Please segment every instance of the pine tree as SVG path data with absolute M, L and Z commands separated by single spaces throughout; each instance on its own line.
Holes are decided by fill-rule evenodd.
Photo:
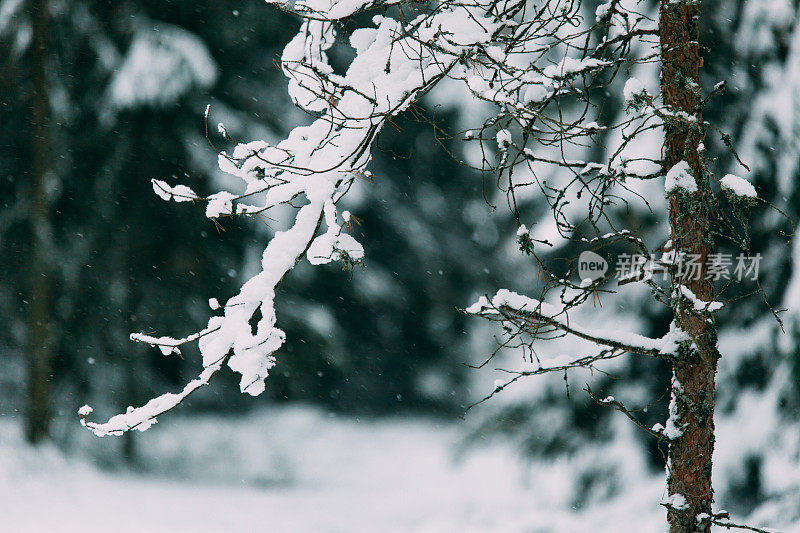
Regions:
M 699 4 L 692 2 L 673 2 L 662 0 L 660 10 L 660 30 L 662 72 L 661 89 L 664 103 L 676 114 L 683 113 L 693 118 L 689 124 L 666 124 L 663 169 L 674 169 L 686 161 L 696 184 L 694 193 L 686 194 L 685 190 L 675 189 L 669 193 L 671 238 L 673 249 L 699 257 L 702 266 L 699 277 L 685 283 L 678 279 L 677 291 L 689 290 L 707 308 L 714 299 L 714 286 L 706 271 L 713 251 L 711 231 L 713 205 L 709 174 L 698 148 L 703 139 L 702 117 L 700 101 Z M 716 331 L 711 313 L 707 311 L 701 313 L 682 302 L 674 307 L 676 323 L 694 340 L 694 346 L 673 361 L 674 381 L 672 387 L 674 415 L 683 426 L 680 437 L 670 440 L 668 486 L 670 496 L 679 499 L 681 504 L 668 506 L 670 531 L 676 533 L 711 530 L 713 491 L 711 479 L 714 438 L 714 418 L 715 377 L 719 356 Z

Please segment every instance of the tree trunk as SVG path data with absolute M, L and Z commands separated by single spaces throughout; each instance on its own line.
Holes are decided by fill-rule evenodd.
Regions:
M 700 4 L 689 0 L 661 0 L 660 31 L 662 62 L 661 89 L 664 103 L 674 112 L 684 112 L 697 121 L 677 120 L 667 125 L 664 152 L 664 170 L 668 171 L 679 162 L 686 161 L 697 184 L 696 193 L 677 189 L 669 193 L 671 237 L 674 251 L 697 257 L 701 267 L 696 280 L 675 276 L 675 284 L 690 289 L 699 300 L 710 301 L 714 298 L 713 282 L 706 279 L 707 259 L 713 250 L 710 232 L 710 203 L 711 193 L 708 174 L 704 168 L 698 148 L 703 136 L 700 102 L 699 70 L 702 64 L 698 45 Z M 712 514 L 713 491 L 712 484 L 712 457 L 714 442 L 714 405 L 715 375 L 719 354 L 714 323 L 709 313 L 696 311 L 681 298 L 675 298 L 673 305 L 676 323 L 694 340 L 694 345 L 681 350 L 673 365 L 674 375 L 672 390 L 671 420 L 683 433 L 670 442 L 668 471 L 668 520 L 671 533 L 710 532 L 710 520 L 698 520 L 700 513 Z
M 126 406 L 137 405 L 137 375 L 136 371 L 138 366 L 136 358 L 139 347 L 133 346 L 128 346 L 126 352 L 118 355 L 122 362 L 124 374 L 125 401 L 121 412 L 125 412 Z M 122 437 L 122 454 L 125 461 L 129 465 L 135 465 L 137 458 L 136 443 L 133 431 L 126 431 Z M 130 300 L 130 291 L 126 285 L 125 294 L 120 309 L 134 309 L 135 307 Z M 123 320 L 125 334 L 135 331 L 133 322 L 129 314 Z M 123 273 L 129 272 L 127 258 L 120 262 Z M 124 250 L 129 251 L 135 249 L 128 238 Z
M 29 284 L 27 298 L 27 336 L 28 378 L 26 436 L 31 443 L 37 443 L 48 436 L 50 415 L 51 346 L 50 331 L 51 313 L 49 267 L 52 238 L 50 224 L 46 182 L 50 168 L 49 116 L 50 112 L 46 68 L 48 49 L 47 45 L 48 29 L 48 0 L 32 0 L 32 25 L 31 64 L 32 90 L 30 102 L 30 166 L 28 195 L 29 205 L 28 215 L 30 243 L 28 268 Z

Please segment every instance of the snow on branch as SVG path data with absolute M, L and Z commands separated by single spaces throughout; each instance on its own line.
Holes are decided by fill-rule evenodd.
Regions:
M 668 333 L 660 339 L 655 339 L 629 332 L 614 330 L 600 330 L 583 327 L 570 321 L 566 309 L 503 289 L 500 289 L 490 302 L 485 296 L 465 310 L 467 313 L 515 325 L 519 331 L 525 332 L 534 337 L 543 335 L 548 327 L 556 331 L 621 351 L 668 359 L 676 354 L 680 343 L 689 340 L 688 336 L 673 325 Z
M 167 393 L 153 399 L 143 406 L 137 408 L 129 407 L 125 413 L 116 415 L 111 418 L 105 423 L 98 423 L 87 421 L 87 416 L 94 410 L 88 406 L 83 406 L 78 412 L 83 426 L 88 428 L 98 436 L 104 436 L 111 435 L 118 436 L 127 431 L 135 429 L 143 432 L 157 422 L 157 417 L 179 405 L 185 398 L 198 389 L 208 384 L 212 376 L 221 368 L 225 361 L 222 359 L 217 362 L 204 368 L 199 376 L 185 385 L 182 391 L 178 393 Z
M 202 358 L 202 372 L 179 392 L 165 394 L 102 423 L 87 421 L 92 408 L 81 409 L 81 423 L 98 435 L 119 435 L 131 429 L 145 430 L 199 388 L 205 386 L 224 365 L 241 375 L 240 390 L 256 396 L 265 390 L 265 380 L 276 361 L 274 354 L 283 344 L 286 334 L 278 328 L 274 302 L 276 286 L 304 255 L 315 265 L 337 260 L 356 261 L 363 257 L 363 246 L 343 231 L 336 204 L 352 185 L 356 176 L 366 171 L 373 142 L 386 121 L 413 103 L 469 57 L 483 54 L 483 48 L 515 25 L 510 13 L 493 2 L 449 2 L 407 20 L 375 15 L 372 27 L 359 28 L 349 37 L 356 54 L 344 76 L 333 73 L 325 52 L 338 42 L 335 20 L 386 3 L 318 0 L 295 2 L 294 9 L 303 19 L 301 28 L 284 50 L 281 67 L 289 79 L 289 95 L 298 106 L 319 115 L 310 125 L 297 127 L 276 147 L 262 141 L 238 144 L 231 154 L 219 152 L 219 167 L 224 171 L 243 180 L 243 194 L 221 191 L 202 199 L 185 185 L 172 186 L 153 179 L 153 190 L 164 200 L 207 202 L 206 215 L 210 218 L 229 215 L 260 213 L 305 197 L 290 228 L 275 233 L 262 254 L 262 271 L 245 283 L 238 294 L 221 306 L 222 315 L 212 316 L 203 331 L 181 338 L 132 334 L 131 339 L 157 347 L 165 354 L 179 352 L 182 345 L 197 342 Z M 249 322 L 261 313 L 254 332 Z M 327 231 L 317 235 L 324 222 Z
M 580 368 L 589 369 L 593 368 L 595 364 L 602 361 L 616 358 L 624 354 L 624 350 L 613 348 L 609 348 L 592 355 L 577 358 L 571 355 L 564 354 L 553 359 L 548 365 L 525 363 L 522 369 L 518 371 L 500 370 L 512 376 L 508 380 L 500 379 L 496 381 L 494 389 L 487 395 L 472 405 L 473 407 L 486 401 L 503 391 L 519 380 L 524 377 L 559 372 L 565 373 L 570 370 Z
M 309 124 L 294 128 L 277 146 L 263 141 L 236 143 L 220 123 L 218 130 L 225 140 L 236 144 L 232 151 L 217 151 L 219 169 L 240 179 L 243 191 L 222 190 L 202 198 L 186 185 L 153 180 L 154 192 L 167 201 L 205 203 L 208 219 L 237 215 L 258 216 L 281 204 L 298 209 L 293 224 L 276 233 L 263 252 L 261 272 L 245 283 L 238 294 L 220 306 L 216 299 L 212 309 L 222 313 L 211 317 L 203 331 L 181 338 L 133 334 L 131 339 L 157 347 L 165 354 L 179 353 L 184 345 L 197 342 L 202 359 L 202 371 L 180 393 L 168 393 L 101 424 L 87 421 L 89 410 L 81 415 L 84 425 L 101 436 L 150 427 L 155 420 L 205 384 L 225 365 L 241 375 L 241 392 L 259 395 L 286 335 L 278 328 L 274 302 L 276 286 L 304 255 L 314 266 L 338 260 L 350 265 L 364 256 L 363 246 L 345 232 L 336 205 L 366 170 L 372 145 L 384 125 L 445 79 L 460 84 L 464 92 L 496 107 L 499 113 L 485 122 L 474 140 L 490 143 L 483 152 L 500 156 L 498 166 L 485 161 L 482 169 L 509 175 L 509 205 L 516 205 L 510 171 L 516 165 L 554 165 L 570 171 L 571 183 L 589 195 L 590 215 L 613 199 L 607 194 L 609 183 L 623 181 L 630 174 L 653 173 L 641 164 L 598 165 L 561 158 L 538 158 L 525 145 L 530 142 L 542 147 L 562 146 L 607 128 L 587 119 L 589 85 L 606 83 L 605 72 L 618 70 L 633 43 L 657 34 L 653 21 L 641 14 L 623 13 L 615 2 L 598 17 L 586 17 L 579 2 L 547 0 L 534 5 L 524 0 L 449 0 L 432 5 L 400 0 L 278 0 L 267 2 L 300 18 L 300 28 L 282 52 L 281 67 L 288 80 L 288 93 L 293 102 L 314 117 Z M 571 228 L 562 212 L 570 198 L 551 185 L 539 184 L 545 200 L 551 204 L 562 232 Z M 605 340 L 612 349 L 658 353 L 665 345 L 629 337 Z M 334 71 L 327 56 L 333 48 L 347 46 L 356 52 L 344 74 Z M 574 335 L 590 335 L 546 314 L 548 323 Z M 561 102 L 576 102 L 587 107 L 577 113 L 568 112 Z M 583 46 L 596 34 L 601 37 L 593 47 Z M 375 12 L 369 23 L 356 15 Z M 255 333 L 249 324 L 260 314 Z M 498 312 L 511 313 L 511 307 L 498 306 Z M 656 128 L 645 120 L 638 128 Z M 205 112 L 207 138 L 210 109 Z M 545 240 L 529 239 L 531 247 Z M 635 116 L 614 128 L 633 123 Z
M 736 196 L 748 198 L 757 198 L 757 194 L 755 189 L 752 184 L 743 178 L 733 174 L 728 174 L 719 180 L 724 191 L 726 191 Z

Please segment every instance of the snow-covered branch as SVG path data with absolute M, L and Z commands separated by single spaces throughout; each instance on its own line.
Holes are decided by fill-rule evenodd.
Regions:
M 256 396 L 265 390 L 265 380 L 276 361 L 274 355 L 284 342 L 285 334 L 278 326 L 274 303 L 276 286 L 305 254 L 314 266 L 336 260 L 358 261 L 364 256 L 363 246 L 343 231 L 336 205 L 358 174 L 366 171 L 374 139 L 386 121 L 409 106 L 468 57 L 473 56 L 510 26 L 508 16 L 495 2 L 470 2 L 446 4 L 407 21 L 378 15 L 373 20 L 375 27 L 360 28 L 350 34 L 349 43 L 357 52 L 344 76 L 334 74 L 325 52 L 337 43 L 334 20 L 378 5 L 363 1 L 338 2 L 324 1 L 296 3 L 295 9 L 304 19 L 299 32 L 283 51 L 282 67 L 289 80 L 289 94 L 297 105 L 320 116 L 309 125 L 295 128 L 286 139 L 274 147 L 262 141 L 237 145 L 231 154 L 219 152 L 219 168 L 243 180 L 244 192 L 237 194 L 224 190 L 202 199 L 186 185 L 171 186 L 160 180 L 153 180 L 154 191 L 165 200 L 207 202 L 207 217 L 259 213 L 304 196 L 306 201 L 287 230 L 277 232 L 263 252 L 261 272 L 245 283 L 238 294 L 226 302 L 221 316 L 212 316 L 203 331 L 180 339 L 134 334 L 131 339 L 159 347 L 165 354 L 180 350 L 181 345 L 197 341 L 202 358 L 202 372 L 178 394 L 168 393 L 101 423 L 87 421 L 90 408 L 82 412 L 81 423 L 99 435 L 117 435 L 131 429 L 146 430 L 161 416 L 205 384 L 225 365 L 241 375 L 240 390 Z M 260 313 L 255 332 L 249 323 Z M 327 19 L 313 15 L 327 12 Z M 323 221 L 327 229 L 318 235 Z
M 611 330 L 598 330 L 585 327 L 570 321 L 567 310 L 563 308 L 506 290 L 502 289 L 490 300 L 483 296 L 477 302 L 465 310 L 468 313 L 490 319 L 513 324 L 518 331 L 527 333 L 533 337 L 542 336 L 547 332 L 542 328 L 549 327 L 554 330 L 586 340 L 598 345 L 605 346 L 621 351 L 668 359 L 675 355 L 681 342 L 688 341 L 689 337 L 673 325 L 669 332 L 658 340 L 630 332 Z
M 202 358 L 201 374 L 178 394 L 169 393 L 102 424 L 82 420 L 98 434 L 116 434 L 131 428 L 143 429 L 200 387 L 225 365 L 241 375 L 240 390 L 257 396 L 265 389 L 264 381 L 286 336 L 278 327 L 274 301 L 277 285 L 304 255 L 314 266 L 334 261 L 357 262 L 365 255 L 362 245 L 346 232 L 336 204 L 367 171 L 372 145 L 383 126 L 442 81 L 459 84 L 466 93 L 495 107 L 498 113 L 470 132 L 486 154 L 481 168 L 507 177 L 509 205 L 516 206 L 515 190 L 524 184 L 515 182 L 511 173 L 517 165 L 560 167 L 568 172 L 567 184 L 538 183 L 542 196 L 552 207 L 561 234 L 576 228 L 565 212 L 573 194 L 588 196 L 590 223 L 595 224 L 603 207 L 614 200 L 609 188 L 631 176 L 651 178 L 656 162 L 622 160 L 601 166 L 567 157 L 566 149 L 603 129 L 634 128 L 635 133 L 659 126 L 637 114 L 616 125 L 598 126 L 588 95 L 610 81 L 634 44 L 657 34 L 653 20 L 639 13 L 624 13 L 617 1 L 588 19 L 579 2 L 552 0 L 531 4 L 523 0 L 457 0 L 428 5 L 390 0 L 299 0 L 292 3 L 270 2 L 302 19 L 299 31 L 283 50 L 281 65 L 292 101 L 314 117 L 312 123 L 296 128 L 276 146 L 263 141 L 239 143 L 230 152 L 218 151 L 219 168 L 241 180 L 241 191 L 222 190 L 203 198 L 188 186 L 153 179 L 154 192 L 167 201 L 205 203 L 207 218 L 241 215 L 257 216 L 277 206 L 301 204 L 292 225 L 276 233 L 263 252 L 261 272 L 245 283 L 200 332 L 180 338 L 134 334 L 131 339 L 158 347 L 164 354 L 179 352 L 184 344 L 197 342 Z M 675 349 L 668 339 L 655 340 L 633 335 L 624 336 L 581 329 L 539 305 L 526 309 L 505 301 L 495 307 L 507 319 L 540 321 L 567 334 L 595 341 L 612 349 L 666 357 Z M 328 59 L 329 50 L 347 45 L 356 52 L 344 74 L 335 71 Z M 345 33 L 344 19 L 359 25 L 357 13 L 378 12 L 368 24 Z M 232 141 L 223 123 L 217 129 L 227 141 Z M 552 154 L 538 156 L 528 144 Z M 614 235 L 626 235 L 612 227 Z

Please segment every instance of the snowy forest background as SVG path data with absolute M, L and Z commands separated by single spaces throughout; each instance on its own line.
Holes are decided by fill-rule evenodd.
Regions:
M 166 205 L 153 193 L 150 178 L 190 184 L 197 192 L 213 192 L 227 184 L 205 132 L 204 109 L 211 104 L 209 124 L 224 123 L 233 139 L 277 141 L 309 117 L 291 104 L 277 58 L 297 29 L 297 20 L 257 1 L 50 1 L 46 67 L 51 118 L 48 180 L 53 374 L 51 439 L 33 448 L 24 439 L 27 278 L 33 260 L 27 217 L 32 204 L 25 180 L 34 162 L 28 116 L 33 90 L 31 0 L 1 0 L 0 5 L 0 431 L 0 521 L 22 531 L 128 531 L 552 531 L 661 531 L 664 459 L 655 442 L 614 411 L 597 406 L 582 390 L 583 384 L 645 409 L 639 414 L 648 426 L 666 420 L 670 371 L 662 361 L 628 358 L 607 365 L 608 374 L 530 377 L 468 412 L 466 408 L 492 391 L 497 371 L 469 369 L 495 350 L 494 327 L 457 311 L 500 286 L 525 293 L 537 280 L 531 258 L 519 252 L 516 220 L 497 203 L 492 179 L 457 163 L 481 158 L 457 133 L 489 110 L 441 85 L 379 135 L 372 180 L 359 181 L 343 202 L 359 220 L 351 231 L 366 248 L 365 269 L 300 264 L 281 287 L 276 309 L 287 338 L 261 397 L 241 395 L 236 377 L 226 372 L 149 432 L 99 440 L 79 426 L 75 411 L 85 403 L 107 416 L 183 385 L 197 373 L 192 353 L 179 357 L 127 340 L 132 331 L 195 331 L 207 318 L 209 298 L 232 294 L 258 267 L 260 252 L 280 220 L 221 219 L 217 226 L 191 204 Z M 756 207 L 750 216 L 753 252 L 763 254 L 759 280 L 772 305 L 784 311 L 785 335 L 759 296 L 719 315 L 721 352 L 714 473 L 718 505 L 753 524 L 800 532 L 800 237 L 780 238 L 786 221 L 767 207 Z M 705 86 L 727 79 L 729 91 L 706 107 L 705 118 L 729 132 L 759 194 L 798 221 L 800 213 L 800 8 L 793 0 L 706 0 L 702 25 Z M 633 299 L 599 307 L 603 320 L 655 335 L 671 320 L 662 310 Z M 553 232 L 550 210 L 532 195 L 519 205 L 524 221 L 541 239 Z M 624 112 L 622 80 L 609 87 L 601 114 L 609 120 Z M 630 214 L 644 231 L 665 224 L 664 208 Z M 658 68 L 639 65 L 635 74 L 645 85 L 658 86 Z M 735 168 L 731 153 L 718 149 L 719 166 Z M 228 148 L 213 126 L 208 135 L 218 149 Z M 663 185 L 653 184 L 653 204 L 663 203 Z M 520 365 L 509 353 L 491 367 Z M 555 248 L 550 257 L 574 255 L 581 251 Z

